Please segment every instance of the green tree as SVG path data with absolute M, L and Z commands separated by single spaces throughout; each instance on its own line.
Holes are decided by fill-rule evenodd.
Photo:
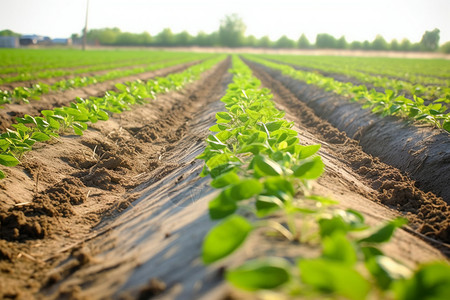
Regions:
M 116 43 L 118 37 L 121 33 L 120 29 L 118 28 L 105 28 L 101 29 L 94 29 L 90 30 L 87 34 L 87 40 L 92 43 L 98 43 L 102 45 L 112 45 Z
M 317 34 L 316 39 L 316 47 L 318 48 L 325 49 L 336 48 L 336 40 L 332 35 L 324 33 L 320 34 Z
M 220 45 L 228 47 L 238 47 L 244 45 L 244 36 L 246 27 L 242 19 L 236 14 L 226 16 L 222 21 L 221 19 L 221 24 L 219 30 L 219 37 Z
M 427 31 L 424 33 L 420 42 L 421 46 L 422 49 L 426 51 L 434 51 L 438 49 L 439 45 L 440 34 L 440 30 L 436 28 L 432 31 Z
M 217 31 L 215 31 L 208 35 L 208 46 L 212 47 L 219 46 L 220 44 L 219 36 L 219 32 Z
M 261 48 L 270 48 L 272 44 L 272 42 L 268 36 L 264 36 L 260 38 L 257 43 L 257 46 Z
M 294 46 L 296 46 L 294 41 L 290 39 L 285 35 L 284 35 L 278 39 L 275 43 L 274 47 L 276 48 L 291 49 L 296 47 Z
M 256 47 L 257 45 L 257 41 L 258 41 L 256 37 L 253 35 L 249 35 L 251 36 L 246 37 L 245 45 L 249 47 Z
M 354 41 L 350 43 L 349 47 L 350 49 L 355 50 L 363 49 L 363 43 L 358 41 Z
M 393 39 L 390 44 L 390 49 L 393 51 L 398 51 L 400 50 L 400 46 L 397 40 L 395 39 Z
M 173 46 L 175 42 L 175 37 L 170 28 L 165 28 L 165 29 L 156 35 L 155 40 L 156 38 L 156 45 L 161 46 Z
M 199 32 L 198 32 L 197 36 L 194 37 L 194 41 L 193 43 L 198 46 L 205 47 L 203 46 L 208 46 L 209 40 L 208 34 L 202 31 L 201 31 Z
M 372 43 L 371 48 L 374 50 L 381 50 L 379 51 L 387 50 L 389 49 L 389 45 L 386 41 L 381 35 L 377 35 L 373 42 Z
M 365 40 L 362 44 L 362 49 L 365 50 L 369 50 L 371 49 L 371 45 L 369 41 L 367 40 Z
M 399 49 L 402 51 L 411 51 L 411 42 L 407 39 L 406 38 L 402 40 L 399 46 Z
M 10 30 L 7 29 L 5 30 L 0 31 L 0 36 L 10 36 L 19 37 L 22 35 L 17 33 L 16 33 Z
M 310 43 L 305 34 L 302 34 L 298 40 L 297 43 L 297 47 L 300 49 L 307 49 L 311 47 Z
M 441 46 L 439 50 L 444 53 L 449 54 L 450 54 L 450 41 L 448 42 L 447 42 L 442 45 Z
M 346 40 L 345 37 L 346 36 L 343 36 L 339 38 L 336 42 L 336 48 L 339 49 L 346 49 L 348 45 Z
M 137 36 L 138 35 L 127 32 L 123 32 L 118 35 L 115 43 L 113 44 L 122 45 L 131 45 L 133 46 L 138 45 L 138 41 Z
M 175 35 L 175 45 L 178 46 L 189 46 L 191 45 L 193 41 L 193 37 L 186 31 L 184 31 Z
M 137 41 L 139 45 L 150 45 L 152 43 L 152 39 L 151 35 L 147 32 L 146 31 L 142 33 L 137 35 Z

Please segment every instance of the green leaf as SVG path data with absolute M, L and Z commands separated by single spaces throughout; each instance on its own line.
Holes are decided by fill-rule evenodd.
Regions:
M 349 265 L 331 260 L 325 259 L 311 259 L 309 260 L 301 260 L 297 263 L 300 269 L 300 275 L 302 282 L 316 289 L 321 292 L 340 295 L 355 300 L 365 299 L 370 289 L 370 283 L 361 275 Z
M 264 182 L 265 192 L 265 194 L 275 195 L 275 196 L 279 195 L 280 190 L 281 191 L 287 193 L 291 196 L 295 196 L 295 190 L 292 184 L 292 182 L 282 177 L 278 176 L 273 176 L 275 177 L 267 177 Z
M 221 153 L 223 154 L 216 155 L 207 161 L 206 164 L 211 170 L 221 165 L 228 163 L 230 160 L 230 155 L 225 153 Z
M 219 132 L 224 130 L 228 128 L 225 125 L 217 124 L 212 126 L 209 129 L 210 131 L 215 132 Z
M 41 142 L 46 141 L 50 139 L 50 136 L 47 135 L 41 132 L 34 132 L 31 136 L 31 138 L 37 141 Z
M 233 270 L 228 271 L 226 274 L 226 279 L 236 287 L 245 290 L 253 291 L 267 289 L 274 289 L 290 281 L 290 266 L 289 262 L 281 258 L 266 258 L 264 259 L 249 261 L 245 263 L 241 266 Z
M 443 129 L 449 132 L 450 132 L 450 120 L 447 120 L 446 122 L 445 120 L 442 126 Z
M 430 300 L 447 299 L 450 294 L 450 266 L 444 262 L 436 262 L 420 267 L 411 278 L 405 281 L 400 281 L 393 287 L 396 295 L 396 299 L 401 300 Z
M 221 222 L 211 229 L 204 239 L 202 250 L 202 259 L 205 264 L 209 264 L 214 262 L 227 256 L 236 250 L 245 240 L 247 236 L 253 228 L 251 224 L 243 217 L 236 215 L 232 215 Z
M 258 181 L 260 180 L 255 179 L 251 178 L 253 179 L 245 179 L 231 186 L 231 190 L 230 195 L 233 200 L 238 201 L 251 198 L 253 196 L 258 194 L 262 191 L 263 187 L 263 185 Z
M 264 150 L 269 149 L 268 145 L 261 143 L 253 143 L 249 145 L 245 145 L 243 148 L 238 151 L 238 153 L 245 153 L 249 152 L 255 155 L 259 154 L 260 152 Z
M 318 156 L 298 166 L 294 171 L 294 176 L 299 178 L 306 179 L 316 179 L 321 176 L 324 171 L 324 164 L 319 156 Z
M 296 151 L 295 149 L 296 154 L 299 159 L 304 159 L 309 157 L 315 154 L 320 149 L 321 145 L 319 144 L 315 145 L 304 146 L 300 145 L 296 145 Z
M 209 212 L 210 218 L 214 220 L 221 219 L 222 219 L 232 214 L 237 210 L 237 203 L 227 198 L 227 196 L 223 194 L 225 192 L 221 192 L 221 194 L 213 200 L 209 202 Z
M 102 110 L 98 110 L 96 114 L 99 120 L 101 120 L 105 121 L 109 119 L 109 117 L 108 113 Z
M 0 165 L 11 167 L 15 166 L 20 163 L 18 159 L 17 161 L 17 158 L 10 154 L 0 154 Z
M 339 204 L 339 202 L 330 198 L 316 195 L 309 195 L 304 197 L 311 200 L 313 200 L 322 204 L 323 205 L 330 205 Z
M 257 200 L 255 204 L 257 211 L 257 216 L 260 218 L 264 217 L 274 212 L 279 210 L 284 206 L 283 203 L 278 197 L 274 196 L 261 195 L 257 197 Z
M 231 184 L 234 184 L 239 182 L 239 176 L 233 171 L 231 171 L 220 175 L 214 179 L 211 183 L 211 186 L 215 188 L 221 188 L 227 186 Z
M 217 112 L 216 115 L 217 123 L 227 123 L 231 121 L 232 120 L 232 116 L 227 112 Z
M 273 176 L 281 175 L 283 173 L 282 169 L 280 165 L 274 161 L 264 156 L 260 155 L 256 155 L 253 159 L 251 164 L 255 170 L 256 172 L 261 173 L 262 176 L 266 175 Z
M 277 130 L 281 128 L 280 127 L 286 122 L 282 120 L 278 121 L 276 121 L 267 123 L 265 124 L 267 129 L 268 129 L 269 132 L 272 132 Z
M 369 271 L 379 287 L 384 290 L 387 290 L 395 280 L 403 279 L 408 277 L 411 275 L 411 271 L 403 265 L 386 256 L 382 255 L 378 255 L 372 257 L 366 261 L 366 266 Z
M 120 83 L 117 83 L 115 86 L 119 91 L 124 92 L 130 92 L 129 88 L 125 85 Z
M 333 260 L 339 261 L 350 266 L 356 265 L 357 257 L 355 247 L 352 242 L 347 239 L 344 233 L 340 232 L 334 233 L 334 234 L 324 237 L 323 242 L 323 254 L 322 252 L 323 257 L 328 259 Z
M 335 216 L 332 218 L 323 218 L 319 220 L 320 235 L 323 237 L 331 235 L 335 232 L 340 231 L 345 233 L 349 231 L 350 230 L 350 226 L 346 223 L 344 221 L 341 216 Z
M 390 221 L 384 225 L 381 226 L 375 229 L 373 233 L 372 233 L 367 237 L 360 239 L 359 242 L 374 243 L 383 243 L 389 241 L 393 234 L 395 230 L 396 229 L 408 223 L 407 219 L 403 218 L 397 218 L 395 219 Z
M 2 179 L 6 178 L 6 177 L 5 173 L 1 170 L 0 171 L 0 179 Z

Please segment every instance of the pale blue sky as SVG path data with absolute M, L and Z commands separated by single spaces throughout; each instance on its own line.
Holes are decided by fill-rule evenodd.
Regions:
M 313 42 L 318 33 L 328 33 L 338 37 L 345 35 L 347 41 L 360 40 L 373 40 L 377 34 L 383 35 L 386 40 L 407 38 L 414 42 L 419 42 L 425 30 L 441 29 L 441 43 L 450 41 L 450 0 L 344 0 L 340 1 L 324 0 L 277 0 L 273 1 L 263 0 L 231 0 L 225 1 L 199 0 L 90 0 L 88 28 L 118 27 L 123 31 L 138 33 L 146 31 L 153 35 L 168 27 L 176 33 L 186 30 L 195 35 L 201 30 L 209 33 L 218 29 L 221 20 L 226 14 L 237 13 L 242 17 L 247 27 L 246 34 L 258 37 L 268 35 L 274 41 L 284 34 L 293 39 L 297 39 L 303 32 Z M 0 30 L 8 29 L 25 34 L 35 33 L 52 37 L 67 37 L 74 33 L 80 33 L 83 27 L 87 0 L 0 0 Z

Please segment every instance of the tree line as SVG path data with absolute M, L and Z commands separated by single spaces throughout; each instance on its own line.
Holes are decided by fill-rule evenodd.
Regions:
M 389 42 L 384 39 L 381 35 L 377 35 L 373 41 L 359 41 L 347 42 L 344 35 L 338 38 L 326 33 L 317 34 L 316 38 L 314 42 L 309 41 L 307 37 L 303 34 L 296 40 L 291 39 L 284 35 L 277 40 L 273 41 L 267 35 L 257 39 L 254 35 L 245 35 L 246 26 L 240 17 L 235 14 L 226 16 L 221 22 L 219 30 L 211 33 L 200 32 L 195 36 L 190 34 L 186 31 L 174 34 L 170 28 L 163 29 L 160 33 L 152 36 L 147 32 L 138 34 L 123 32 L 118 28 L 91 29 L 87 33 L 87 41 L 91 44 L 123 46 L 150 46 L 173 47 L 187 47 L 191 46 L 208 47 L 244 47 L 263 48 L 286 49 L 339 49 L 391 51 L 437 51 L 439 48 L 439 38 L 440 29 L 435 29 L 424 33 L 419 43 L 413 43 L 406 39 L 399 41 L 395 39 Z M 450 53 L 450 41 L 440 48 L 446 53 Z M 72 38 L 80 38 L 76 33 Z
M 296 40 L 291 39 L 284 35 L 277 40 L 273 41 L 267 36 L 257 38 L 252 35 L 245 36 L 246 26 L 241 18 L 235 14 L 227 16 L 221 20 L 218 31 L 207 33 L 200 31 L 196 36 L 189 34 L 186 30 L 179 33 L 173 33 L 170 28 L 166 28 L 157 34 L 153 36 L 146 32 L 136 34 L 136 33 L 123 32 L 118 28 L 114 28 L 92 29 L 87 31 L 86 37 L 88 44 L 94 45 L 117 46 L 148 46 L 171 47 L 188 47 L 192 46 L 207 47 L 244 47 L 263 48 L 286 49 L 341 49 L 391 51 L 441 51 L 445 53 L 450 53 L 450 41 L 439 47 L 440 32 L 437 28 L 431 31 L 426 31 L 423 35 L 421 41 L 417 43 L 412 43 L 408 39 L 387 41 L 381 35 L 377 35 L 373 41 L 359 41 L 347 42 L 345 35 L 338 38 L 326 33 L 318 33 L 314 42 L 309 41 L 307 37 L 303 34 Z M 81 41 L 81 36 L 78 34 L 71 34 L 74 41 Z M 13 33 L 5 29 L 5 31 L 0 31 L 0 36 L 4 32 Z

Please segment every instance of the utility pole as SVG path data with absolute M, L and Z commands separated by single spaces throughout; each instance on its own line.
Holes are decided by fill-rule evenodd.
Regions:
M 86 14 L 85 25 L 83 31 L 82 48 L 83 52 L 84 51 L 86 50 L 87 34 L 88 16 L 89 0 L 87 0 L 86 10 Z

